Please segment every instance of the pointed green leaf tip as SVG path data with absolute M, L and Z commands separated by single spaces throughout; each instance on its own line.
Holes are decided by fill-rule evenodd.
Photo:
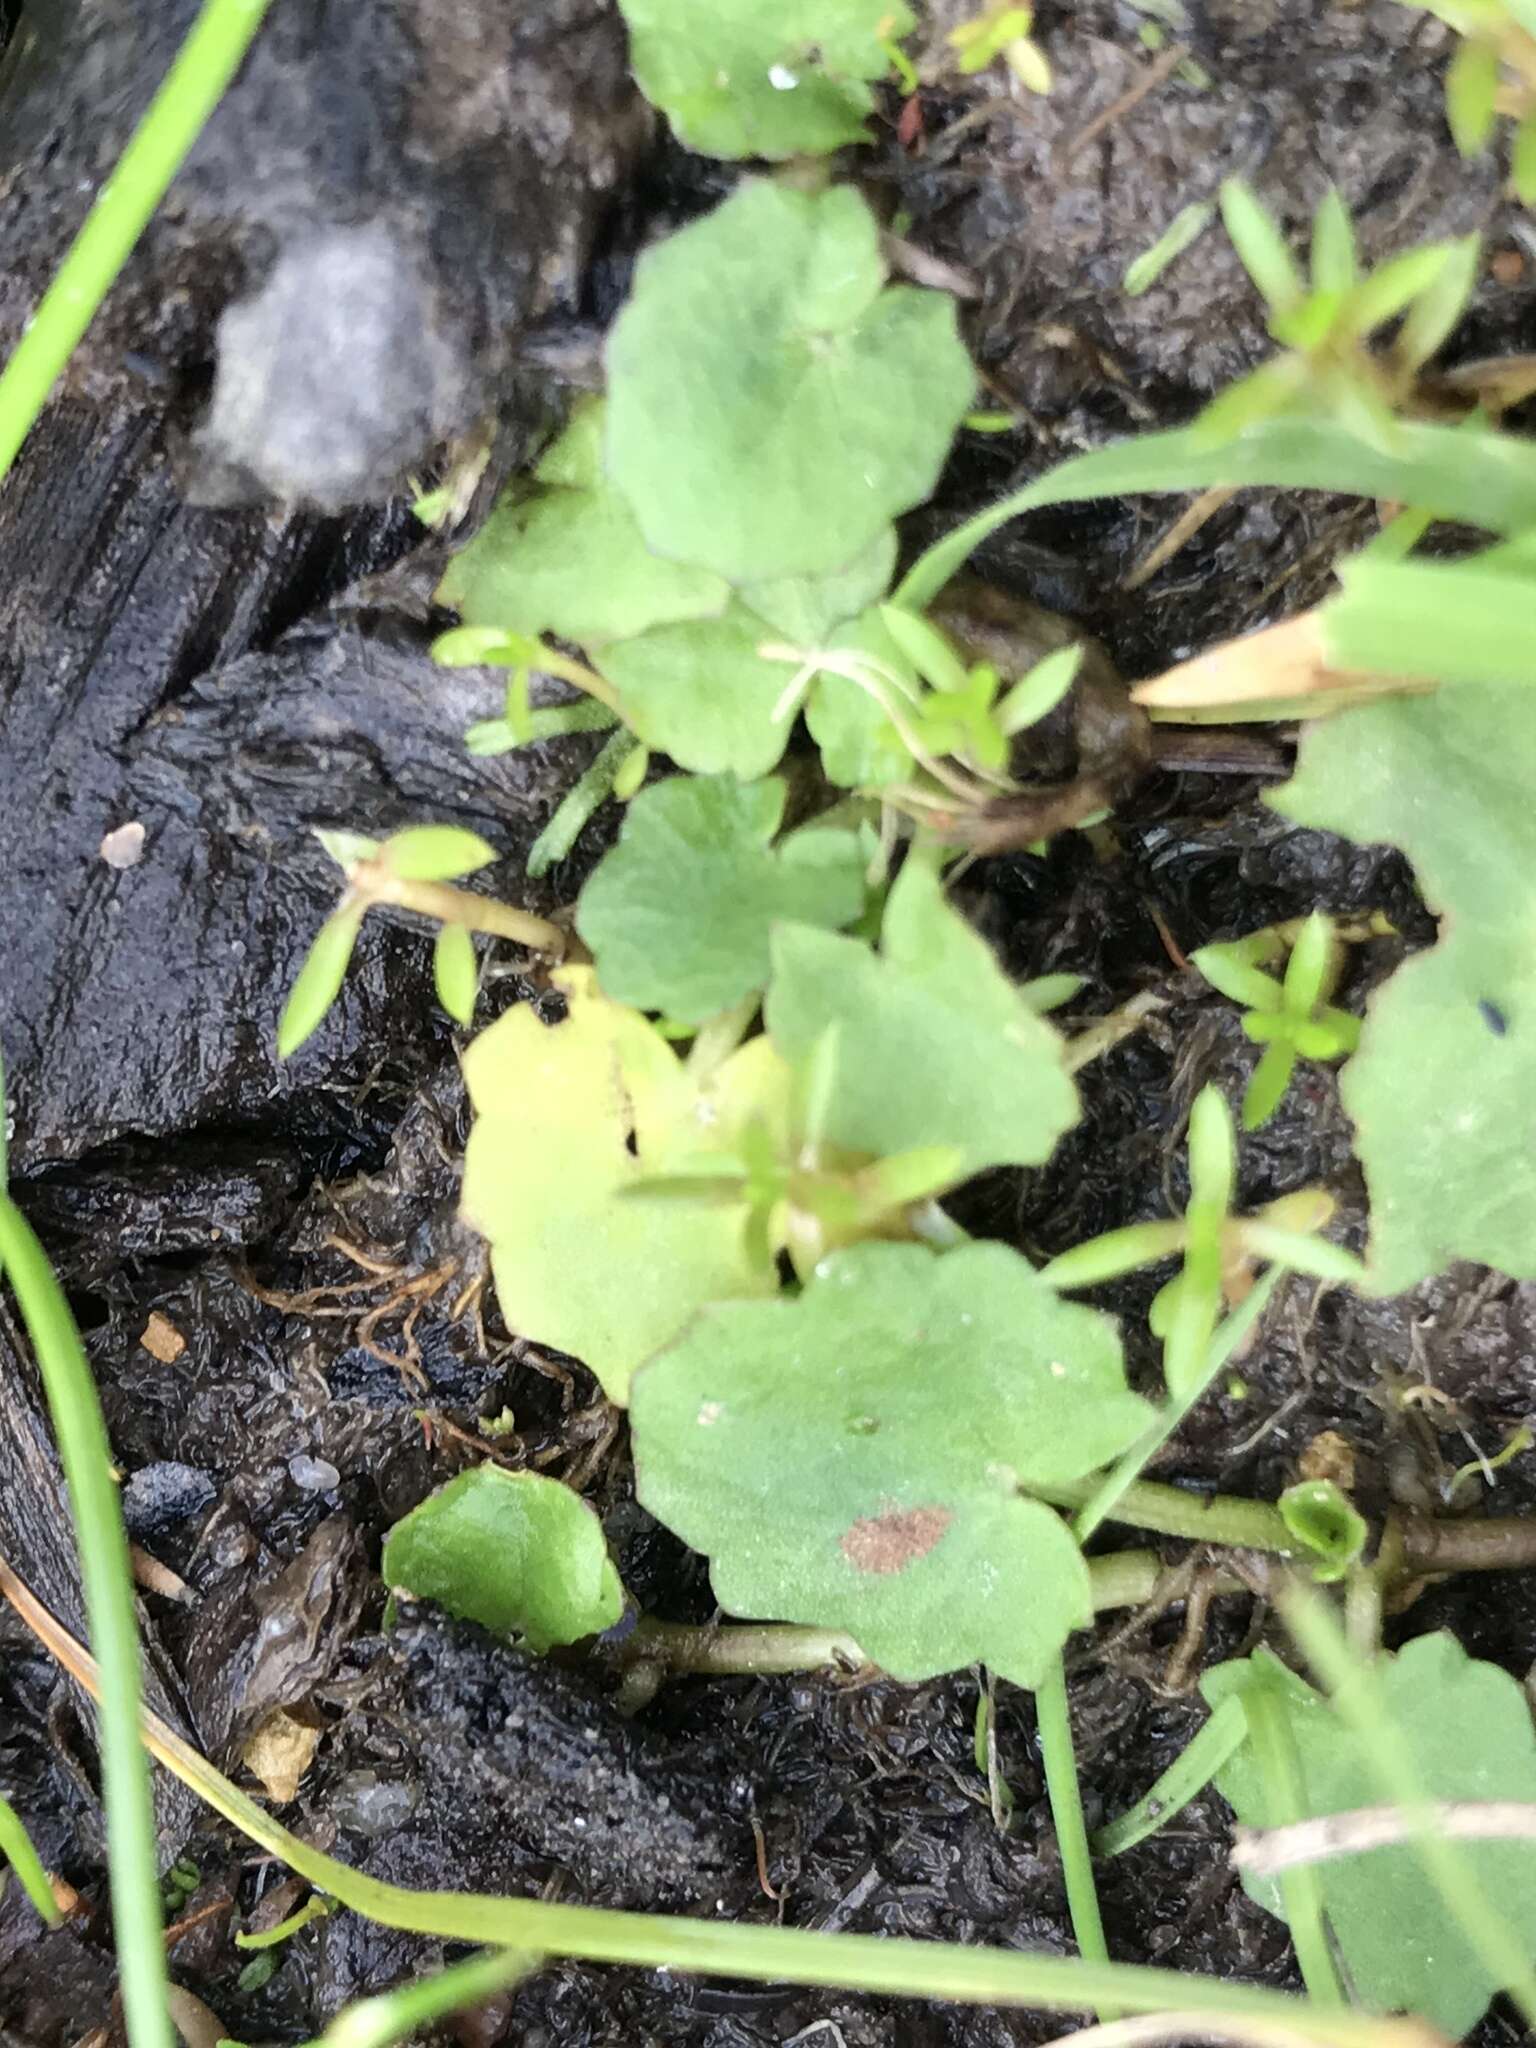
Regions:
M 392 1591 L 435 1601 L 456 1618 L 473 1621 L 499 1635 L 518 1638 L 537 1654 L 601 1632 L 620 1620 L 625 1597 L 597 1516 L 579 1496 L 562 1483 L 533 1473 L 508 1471 L 488 1463 L 460 1474 L 392 1527 L 384 1543 L 381 1574 Z
M 340 992 L 364 913 L 363 904 L 344 904 L 322 924 L 289 993 L 277 1031 L 277 1051 L 279 1059 L 289 1058 L 317 1029 Z
M 619 844 L 601 863 L 582 894 L 577 927 L 595 958 L 603 989 L 614 999 L 688 1023 L 699 1023 L 764 987 L 768 978 L 770 929 L 778 918 L 834 929 L 854 922 L 864 907 L 863 862 L 857 838 L 852 832 L 812 827 L 793 835 L 777 850 L 770 845 L 782 817 L 787 791 L 778 778 L 746 785 L 729 778 L 673 778 L 640 794 L 630 806 Z
M 1003 974 L 985 943 L 945 901 L 938 878 L 910 856 L 887 899 L 879 957 L 858 941 L 800 925 L 779 925 L 771 940 L 772 973 L 766 1007 L 767 1029 L 789 1063 L 804 1067 L 830 1027 L 838 1026 L 837 1054 L 829 1094 L 825 1135 L 832 1143 L 879 1158 L 936 1144 L 960 1147 L 965 1177 L 995 1165 L 1040 1163 L 1078 1116 L 1077 1094 L 1063 1066 L 1062 1039 Z
M 875 104 L 868 84 L 890 70 L 889 41 L 911 32 L 915 19 L 903 0 L 619 0 L 630 33 L 632 66 L 643 94 L 667 114 L 680 140 L 696 152 L 727 159 L 758 158 L 772 160 L 825 153 L 868 139 L 865 120 Z
M 1370 2009 L 1418 2014 L 1454 2039 L 1469 2031 L 1499 1989 L 1448 1917 L 1445 1902 L 1409 1845 L 1318 1864 L 1325 1913 L 1355 1994 Z M 1403 1738 L 1428 1797 L 1443 1802 L 1502 1800 L 1536 1802 L 1536 1742 L 1528 1704 L 1516 1679 L 1491 1664 L 1470 1659 L 1448 1633 L 1419 1637 L 1377 1668 L 1382 1702 Z M 1200 1685 L 1210 1706 L 1263 1685 L 1282 1710 L 1297 1757 L 1307 1818 L 1380 1804 L 1381 1788 L 1364 1742 L 1315 1690 L 1262 1650 L 1254 1658 L 1217 1666 Z M 1530 1952 L 1536 1948 L 1536 1863 L 1528 1843 L 1488 1841 L 1457 1845 Z M 1216 1785 L 1244 1825 L 1263 1827 L 1271 1818 L 1264 1779 L 1251 1745 L 1244 1745 L 1216 1776 Z M 1244 1888 L 1263 1908 L 1284 1917 L 1278 1881 L 1244 1878 Z
M 953 302 L 934 290 L 885 286 L 877 225 L 865 202 L 845 186 L 813 194 L 747 179 L 719 208 L 642 256 L 633 292 L 608 341 L 608 473 L 632 506 L 647 544 L 660 555 L 701 565 L 739 583 L 832 573 L 872 546 L 890 519 L 928 497 L 974 389 L 974 372 L 958 334 Z
M 696 1549 L 710 1556 L 714 1591 L 728 1612 L 846 1629 L 892 1675 L 911 1681 L 982 1660 L 1013 1683 L 1033 1685 L 1072 1629 L 1091 1618 L 1090 1583 L 1081 1553 L 1058 1515 L 1027 1495 L 1030 1483 L 1059 1484 L 1101 1467 L 1145 1429 L 1151 1410 L 1125 1387 L 1119 1341 L 1108 1318 L 1061 1301 L 1019 1255 L 1000 1245 L 971 1245 L 940 1257 L 921 1247 L 867 1243 L 825 1260 L 800 1300 L 710 1307 L 634 1380 L 632 1412 L 639 1499 Z
M 1440 943 L 1408 960 L 1371 999 L 1358 1051 L 1343 1070 L 1341 1086 L 1371 1198 L 1370 1285 L 1380 1292 L 1398 1292 L 1461 1258 L 1493 1265 L 1517 1278 L 1536 1278 L 1536 1149 L 1531 1109 L 1536 1100 L 1536 956 L 1529 937 L 1536 924 L 1536 728 L 1528 685 L 1468 684 L 1347 710 L 1306 730 L 1296 776 L 1270 799 L 1288 818 L 1366 843 L 1390 842 L 1412 860 L 1428 904 L 1444 917 Z

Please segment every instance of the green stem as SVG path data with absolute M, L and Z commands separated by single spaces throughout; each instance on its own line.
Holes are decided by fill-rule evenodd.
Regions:
M 1110 1518 L 1138 1479 L 1142 1470 L 1178 1429 L 1262 1317 L 1284 1273 L 1277 1266 L 1264 1274 L 1237 1310 L 1220 1326 L 1209 1349 L 1207 1362 L 1197 1382 L 1179 1399 L 1169 1402 L 1150 1431 L 1124 1454 L 1073 1518 L 1073 1532 L 1080 1544 L 1085 1544 L 1103 1520 Z
M 100 1747 L 109 1875 L 125 2028 L 132 2048 L 172 2048 L 150 1778 L 139 1742 L 141 1687 L 132 1576 L 106 1429 L 87 1360 L 66 1299 L 33 1231 L 9 1195 L 0 1191 L 0 1270 L 9 1281 L 34 1348 L 58 1445 L 75 1527 L 89 1636 L 103 1674 Z M 4 1088 L 0 1075 L 0 1126 L 4 1121 Z
M 1291 1557 L 1299 1549 L 1277 1508 L 1268 1504 L 1225 1495 L 1201 1496 L 1159 1482 L 1137 1481 L 1127 1486 L 1107 1519 L 1156 1533 L 1229 1548 L 1261 1550 Z M 1084 1508 L 1104 1482 L 1099 1474 L 1084 1479 L 1049 1485 L 1031 1485 L 1029 1492 L 1043 1500 L 1068 1509 Z
M 1410 1746 L 1382 1697 L 1373 1664 L 1354 1656 L 1323 1600 L 1298 1581 L 1280 1593 L 1279 1603 L 1286 1625 L 1329 1691 L 1335 1712 L 1360 1739 L 1360 1755 L 1384 1796 L 1399 1808 L 1410 1826 L 1412 1847 L 1457 1925 L 1493 1979 L 1509 1992 L 1528 2028 L 1536 2025 L 1536 1980 L 1523 1939 L 1497 1910 L 1464 1850 L 1441 1831 Z
M 853 1636 L 841 1631 L 786 1624 L 679 1624 L 643 1615 L 618 1649 L 617 1658 L 624 1666 L 657 1665 L 670 1674 L 762 1676 L 815 1670 L 840 1665 L 848 1669 L 869 1668 L 869 1661 Z M 1125 1551 L 1087 1560 L 1094 1611 L 1145 1605 L 1155 1597 L 1167 1570 L 1160 1558 L 1151 1551 Z M 1243 1583 L 1235 1578 L 1217 1590 L 1243 1591 Z
M 377 861 L 354 865 L 348 877 L 353 888 L 371 904 L 389 904 L 441 922 L 498 937 L 558 959 L 565 951 L 566 939 L 558 927 L 543 919 L 480 894 L 445 883 L 395 877 Z
M 76 346 L 240 64 L 266 11 L 267 0 L 207 0 L 126 149 L 98 192 L 94 204 L 0 378 L 0 478 L 4 477 Z
M 425 2027 L 485 2001 L 516 1984 L 539 1967 L 543 1958 L 514 1949 L 490 1950 L 388 1993 L 368 1998 L 346 2008 L 308 2048 L 392 2048 Z
M 314 1893 L 294 1912 L 272 1927 L 259 1932 L 236 1931 L 233 1945 L 242 1950 L 258 1951 L 281 1945 L 314 1921 L 323 1918 L 333 1909 L 332 1902 L 321 1894 Z
M 1059 1654 L 1034 1692 L 1039 1739 L 1047 1790 L 1063 1868 L 1070 1917 L 1082 1959 L 1097 1965 L 1110 1964 L 1084 1820 L 1063 1665 Z M 1102 2024 L 1120 2016 L 1119 2008 L 1100 2003 L 1097 2016 Z
M 9 1802 L 0 1795 L 0 1851 L 9 1863 L 29 1900 L 48 1926 L 55 1928 L 63 1924 L 63 1915 L 57 1903 L 48 1876 L 22 1821 Z
M 840 1664 L 851 1670 L 868 1666 L 868 1660 L 855 1640 L 844 1632 L 784 1624 L 701 1626 L 673 1623 L 643 1616 L 623 1642 L 620 1650 L 625 1663 L 657 1663 L 671 1672 L 707 1675 L 765 1675 L 801 1672 Z
M 1259 1683 L 1244 1692 L 1242 1704 L 1249 1737 L 1264 1787 L 1268 1827 L 1284 1826 L 1307 1817 L 1308 1809 L 1298 1756 L 1288 1723 L 1270 1687 Z M 1303 1979 L 1311 1998 L 1324 2007 L 1342 2007 L 1344 2001 L 1334 1964 L 1323 1906 L 1321 1882 L 1316 1866 L 1306 1865 L 1287 1870 L 1279 1879 L 1284 1912 Z

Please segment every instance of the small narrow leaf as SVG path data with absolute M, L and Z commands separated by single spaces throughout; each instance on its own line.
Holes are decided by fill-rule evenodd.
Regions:
M 469 932 L 461 926 L 445 925 L 439 930 L 434 949 L 434 980 L 439 1001 L 451 1017 L 466 1028 L 472 1023 L 478 991 L 478 967 L 473 941 Z
M 476 833 L 454 825 L 408 827 L 388 837 L 380 849 L 380 856 L 392 872 L 402 880 L 451 881 L 477 871 L 495 862 L 499 857 L 495 849 Z
M 996 718 L 1000 730 L 1009 737 L 1041 721 L 1061 702 L 1073 685 L 1082 662 L 1084 648 L 1078 644 L 1055 650 L 1037 663 L 1005 694 L 997 707 Z
M 1248 185 L 1238 178 L 1227 178 L 1220 188 L 1220 205 L 1224 224 L 1238 255 L 1271 310 L 1279 310 L 1301 297 L 1303 289 L 1300 274 L 1276 223 Z
M 1258 1012 L 1279 1012 L 1283 1006 L 1284 994 L 1281 982 L 1253 965 L 1243 952 L 1243 941 L 1228 944 L 1215 944 L 1197 949 L 1190 956 L 1190 962 L 1210 984 L 1229 999 Z
M 1415 300 L 1436 287 L 1460 245 L 1444 241 L 1410 250 L 1378 266 L 1351 294 L 1344 326 L 1355 336 L 1364 337 L 1405 310 Z
M 894 603 L 878 606 L 878 614 L 887 632 L 915 671 L 935 690 L 957 692 L 966 689 L 967 668 L 942 632 L 926 618 Z
M 1314 219 L 1311 250 L 1311 268 L 1314 287 L 1327 292 L 1344 293 L 1356 282 L 1357 268 L 1353 229 L 1348 209 L 1336 187 L 1330 185 L 1318 207 Z
M 1419 369 L 1442 348 L 1464 314 L 1477 282 L 1482 243 L 1476 234 L 1470 234 L 1452 243 L 1447 259 L 1435 279 L 1420 292 L 1411 305 L 1394 344 L 1394 354 L 1410 371 Z M 1529 121 L 1525 125 L 1536 138 L 1536 129 Z
M 1495 44 L 1473 35 L 1461 38 L 1446 75 L 1445 100 L 1447 118 L 1456 147 L 1465 158 L 1476 155 L 1487 145 L 1494 124 L 1500 64 Z
M 340 992 L 362 920 L 364 905 L 344 904 L 322 924 L 289 993 L 277 1031 L 278 1058 L 287 1059 L 314 1033 Z
M 1092 1238 L 1053 1259 L 1041 1270 L 1041 1279 L 1063 1292 L 1099 1285 L 1176 1254 L 1182 1247 L 1187 1233 L 1181 1219 L 1133 1225 Z

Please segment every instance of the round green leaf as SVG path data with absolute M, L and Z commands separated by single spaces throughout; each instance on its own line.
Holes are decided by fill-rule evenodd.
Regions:
M 619 692 L 625 722 L 647 745 L 669 755 L 679 766 L 699 774 L 732 773 L 745 778 L 766 774 L 781 759 L 793 722 L 792 709 L 774 715 L 794 671 L 784 663 L 764 659 L 757 650 L 776 636 L 746 605 L 733 600 L 721 618 L 659 627 L 601 650 L 593 659 Z
M 817 828 L 795 834 L 778 850 L 770 846 L 783 814 L 787 788 L 780 779 L 744 784 L 727 777 L 676 777 L 642 792 L 630 806 L 619 843 L 602 861 L 581 895 L 577 928 L 594 956 L 604 991 L 615 999 L 687 1023 L 700 1023 L 767 984 L 770 928 L 778 918 L 833 929 L 856 921 L 864 905 L 863 858 L 855 833 Z
M 1413 2013 L 1456 2040 L 1476 2024 L 1499 1987 L 1450 1921 L 1441 1893 L 1409 1844 L 1319 1863 L 1318 1876 L 1329 1926 L 1359 2003 L 1375 2011 Z M 1378 1667 L 1379 1690 L 1429 1799 L 1449 1803 L 1499 1800 L 1536 1802 L 1536 1742 L 1528 1703 L 1517 1680 L 1490 1663 L 1470 1659 L 1448 1632 L 1421 1636 Z M 1377 1805 L 1382 1793 L 1365 1741 L 1307 1684 L 1264 1652 L 1207 1671 L 1200 1686 L 1211 1706 L 1262 1685 L 1284 1713 L 1299 1768 L 1306 1817 L 1319 1817 Z M 1489 1896 L 1523 1937 L 1527 1952 L 1536 1946 L 1536 1865 L 1527 1842 L 1481 1841 L 1457 1845 Z M 1244 1745 L 1218 1773 L 1215 1784 L 1246 1826 L 1270 1824 L 1264 1781 L 1250 1745 Z M 1278 1880 L 1243 1877 L 1244 1889 L 1271 1913 L 1284 1914 Z
M 719 614 L 730 595 L 724 582 L 706 571 L 659 558 L 646 547 L 629 506 L 603 475 L 601 461 L 602 401 L 585 401 L 538 468 L 535 489 L 516 482 L 503 493 L 483 527 L 451 561 L 436 594 L 438 603 L 458 612 L 465 625 L 535 636 L 549 632 L 586 646 L 639 633 L 658 623 Z
M 945 901 L 939 881 L 920 861 L 909 857 L 887 900 L 879 957 L 858 941 L 800 924 L 781 924 L 773 934 L 766 1022 L 775 1043 L 792 1066 L 805 1066 L 834 1026 L 837 1036 L 824 1133 L 831 1142 L 878 1157 L 939 1144 L 960 1147 L 967 1177 L 993 1165 L 1041 1163 L 1078 1114 L 1076 1091 L 1064 1068 L 1062 1039 L 1001 972 L 987 945 Z
M 609 338 L 609 474 L 633 507 L 646 542 L 659 554 L 702 565 L 738 583 L 831 573 L 852 563 L 896 515 L 929 496 L 973 391 L 975 375 L 959 338 L 952 302 L 937 291 L 885 286 L 876 222 L 861 198 L 845 187 L 813 194 L 748 179 L 714 212 L 641 257 L 633 294 Z
M 874 103 L 867 81 L 882 78 L 891 66 L 885 41 L 911 32 L 915 18 L 900 0 L 745 0 L 619 0 L 629 29 L 634 77 L 647 98 L 667 114 L 680 140 L 699 153 L 729 159 L 820 155 L 868 138 L 864 122 Z
M 599 1519 L 578 1494 L 556 1480 L 528 1472 L 513 1473 L 488 1462 L 458 1475 L 391 1528 L 384 1544 L 381 1573 L 391 1590 L 436 1602 L 456 1617 L 475 1622 L 498 1635 L 518 1638 L 538 1654 L 601 1632 L 617 1623 L 625 1605 L 622 1585 L 611 1561 Z
M 499 1306 L 511 1330 L 575 1354 L 596 1373 L 610 1399 L 624 1401 L 633 1368 L 676 1334 L 702 1303 L 770 1292 L 776 1278 L 748 1253 L 746 1205 L 707 1209 L 635 1199 L 633 1186 L 667 1166 L 674 1155 L 730 1148 L 743 1119 L 761 1111 L 763 1087 L 735 1094 L 744 1068 L 756 1073 L 772 1051 L 764 1039 L 745 1046 L 712 1077 L 706 1094 L 695 1089 L 671 1048 L 644 1019 L 601 995 L 592 969 L 569 968 L 551 977 L 567 998 L 567 1018 L 549 1028 L 525 1005 L 509 1011 L 470 1044 L 462 1064 L 476 1119 L 466 1149 L 462 1207 L 468 1220 L 489 1240 Z
M 713 1588 L 729 1612 L 846 1629 L 892 1675 L 914 1680 L 981 1660 L 1016 1684 L 1033 1685 L 1070 1630 L 1090 1619 L 1087 1568 L 1064 1523 L 1027 1488 L 1073 1480 L 1105 1464 L 1144 1430 L 1151 1410 L 1125 1387 L 1119 1341 L 1108 1318 L 1060 1300 L 1019 1255 L 999 1244 L 971 1245 L 940 1257 L 919 1246 L 869 1243 L 825 1260 L 800 1300 L 712 1307 L 635 1379 L 632 1414 L 639 1498 L 692 1546 L 710 1556 Z

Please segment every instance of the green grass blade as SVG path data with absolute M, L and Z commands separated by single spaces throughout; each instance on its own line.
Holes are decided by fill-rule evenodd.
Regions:
M 613 1910 L 539 1900 L 405 1889 L 351 1868 L 293 1835 L 169 1729 L 146 1714 L 143 1738 L 157 1758 L 238 1830 L 337 1901 L 382 1925 L 456 1941 L 652 1968 L 981 2004 L 1003 2004 L 1072 2012 L 1111 2002 L 1134 2012 L 1181 2011 L 1265 2021 L 1327 2048 L 1440 2048 L 1439 2037 L 1419 2022 L 1313 2010 L 1306 2002 L 1280 1992 L 1171 1970 L 884 1936 L 852 1935 Z M 98 1676 L 67 1635 L 7 1572 L 3 1588 L 53 1654 L 94 1693 Z
M 1039 1740 L 1049 1801 L 1061 1859 L 1071 1921 L 1082 1959 L 1097 1965 L 1110 1964 L 1084 1820 L 1063 1664 L 1059 1654 L 1034 1694 Z M 1120 2008 L 1101 2002 L 1097 2009 L 1101 2024 L 1119 2017 Z
M 1111 1858 L 1133 1848 L 1173 1819 L 1204 1790 L 1247 1738 L 1247 1722 L 1242 1700 L 1234 1695 L 1224 1699 L 1172 1763 L 1138 1803 L 1092 1837 L 1093 1851 L 1102 1858 Z
M 47 1874 L 20 1818 L 8 1801 L 0 1796 L 0 1854 L 5 1857 L 32 1905 L 50 1927 L 62 1926 L 64 1917 L 57 1904 Z
M 105 1425 L 87 1359 L 65 1296 L 30 1225 L 7 1193 L 0 1192 L 0 1268 L 15 1294 L 29 1338 L 34 1346 L 67 1484 L 75 1528 L 89 1633 L 102 1673 L 100 1741 L 109 1871 L 124 2020 L 130 2048 L 172 2048 L 150 1778 L 138 1737 L 141 1702 L 139 1654 L 129 1556 Z M 0 1073 L 0 1126 L 4 1121 L 4 1088 Z
M 1249 1736 L 1264 1784 L 1268 1826 L 1283 1826 L 1307 1817 L 1305 1791 L 1294 1740 L 1277 1698 L 1266 1684 L 1260 1682 L 1244 1690 L 1243 1705 Z M 1316 1867 L 1303 1865 L 1286 1871 L 1280 1879 L 1281 1895 L 1296 1957 L 1309 1995 L 1320 2007 L 1339 2007 L 1345 2003 L 1335 1966 L 1324 1912 L 1321 1881 Z
M 0 478 L 4 477 L 76 346 L 242 60 L 267 8 L 268 0 L 206 0 L 202 10 L 122 156 L 102 186 L 88 216 L 0 378 Z
M 512 1986 L 539 1967 L 541 1958 L 513 1949 L 488 1951 L 388 1993 L 363 1999 L 339 2013 L 309 2048 L 390 2048 L 415 2036 L 417 2030 L 486 2000 Z
M 896 600 L 911 609 L 925 609 L 986 538 L 1019 515 L 1045 506 L 1111 496 L 1258 485 L 1335 491 L 1412 505 L 1480 529 L 1509 535 L 1536 526 L 1536 443 L 1507 434 L 1409 421 L 1395 421 L 1390 447 L 1361 438 L 1330 418 L 1292 413 L 1255 422 L 1233 440 L 1213 446 L 1200 425 L 1133 437 L 1069 460 L 963 524 L 921 554 L 897 589 Z

